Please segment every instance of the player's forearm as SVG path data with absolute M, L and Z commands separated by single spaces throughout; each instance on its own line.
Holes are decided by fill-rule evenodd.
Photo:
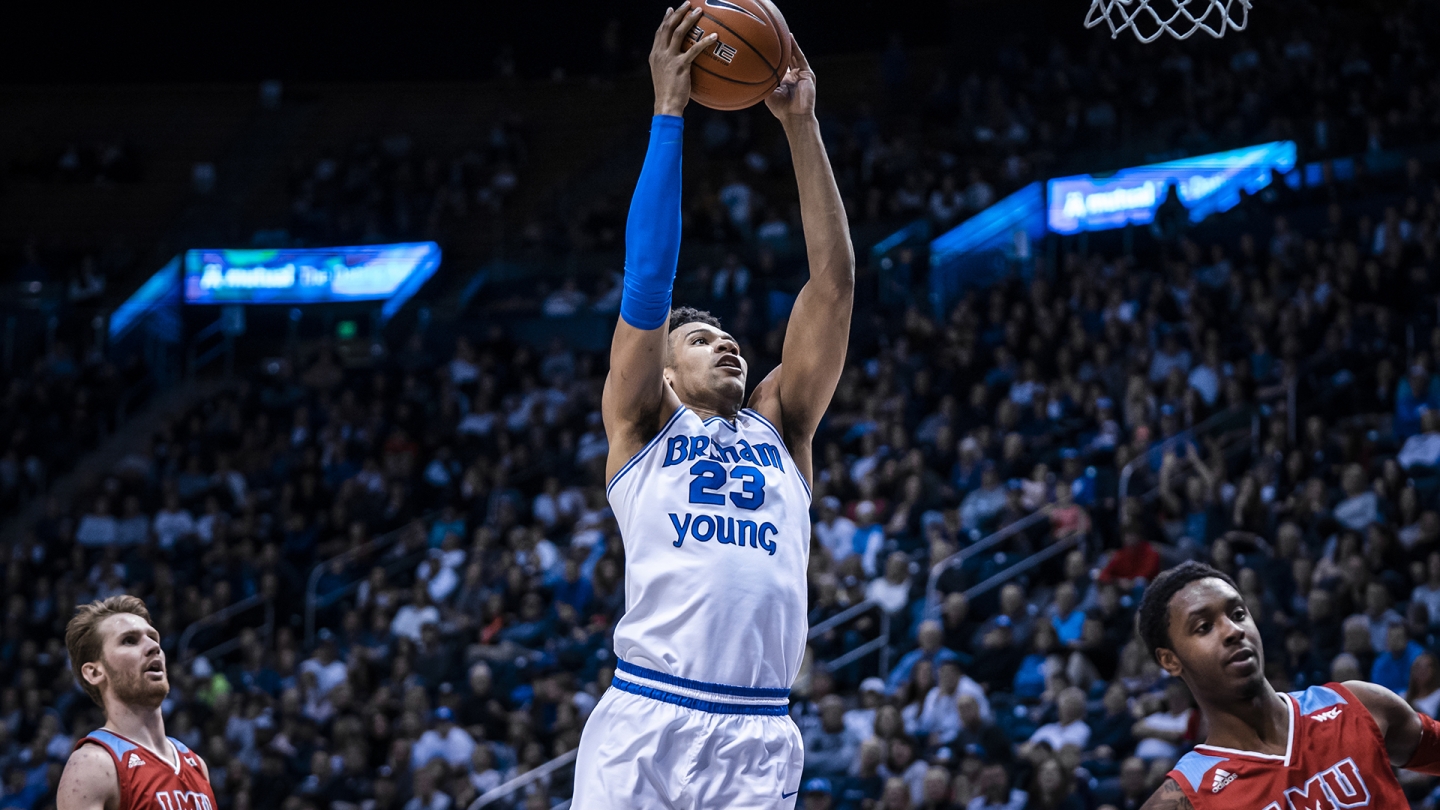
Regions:
M 784 123 L 798 185 L 804 234 L 810 263 L 811 279 L 848 294 L 854 287 L 854 257 L 845 210 L 820 133 L 818 122 L 814 117 L 806 117 Z
M 644 165 L 632 199 L 627 222 L 625 272 L 621 315 L 628 324 L 640 330 L 655 330 L 667 323 L 679 254 L 681 233 L 681 176 L 683 137 L 683 118 L 658 114 L 652 120 L 651 134 Z

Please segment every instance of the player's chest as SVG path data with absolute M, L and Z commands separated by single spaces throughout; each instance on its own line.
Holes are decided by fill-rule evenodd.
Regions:
M 131 768 L 127 765 L 121 769 L 129 771 L 121 777 L 127 788 L 128 810 L 214 810 L 210 787 L 202 772 L 198 757 L 191 755 L 182 755 L 179 770 L 163 762 L 149 763 Z
M 667 437 L 651 460 L 638 493 L 640 502 L 664 501 L 668 505 L 695 509 L 704 512 L 724 511 L 743 518 L 754 514 L 783 514 L 795 505 L 808 513 L 808 491 L 782 444 L 769 433 L 736 429 L 716 419 L 706 425 L 697 423 Z
M 1362 756 L 1361 761 L 1341 751 L 1308 757 L 1287 767 L 1282 762 L 1264 763 L 1230 762 L 1217 767 L 1197 791 L 1205 800 L 1206 808 L 1235 808 L 1239 810 L 1336 810 L 1385 806 L 1378 798 L 1388 793 L 1381 781 L 1388 773 L 1378 776 Z

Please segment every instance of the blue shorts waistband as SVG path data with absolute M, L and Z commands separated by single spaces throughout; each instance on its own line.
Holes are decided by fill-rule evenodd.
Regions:
M 778 701 L 788 701 L 791 690 L 786 688 L 747 687 L 692 680 L 660 672 L 626 662 L 622 659 L 617 661 L 617 671 L 637 678 L 686 690 L 708 693 L 713 696 Z
M 654 687 L 639 685 L 616 676 L 611 679 L 611 686 L 621 691 L 659 701 L 699 711 L 718 714 L 743 715 L 784 716 L 788 713 L 788 705 L 762 705 L 729 703 L 684 696 L 662 690 Z

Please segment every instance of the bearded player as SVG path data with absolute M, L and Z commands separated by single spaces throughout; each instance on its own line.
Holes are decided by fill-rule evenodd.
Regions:
M 1181 758 L 1167 780 L 1141 810 L 1244 808 L 1248 810 L 1339 810 L 1343 808 L 1405 808 L 1409 806 L 1391 766 L 1440 776 L 1440 723 L 1417 713 L 1394 692 L 1366 682 L 1333 683 L 1279 695 L 1264 676 L 1264 655 L 1258 630 L 1231 578 L 1201 563 L 1188 562 L 1160 574 L 1147 589 L 1139 611 L 1139 632 L 1160 665 L 1172 676 L 1182 678 L 1193 693 L 1208 724 L 1208 739 Z
M 650 57 L 656 97 L 650 144 L 629 214 L 624 295 L 603 397 L 603 416 L 609 441 L 608 496 L 623 537 L 626 560 L 626 612 L 615 628 L 616 671 L 610 687 L 587 722 L 577 755 L 575 810 L 649 810 L 653 808 L 772 808 L 793 806 L 801 780 L 802 741 L 788 713 L 789 688 L 798 674 L 806 643 L 806 577 L 813 436 L 843 370 L 852 309 L 854 265 L 846 218 L 814 115 L 815 78 L 799 48 L 780 86 L 766 102 L 788 136 L 798 185 L 811 277 L 796 299 L 783 344 L 782 363 L 745 399 L 748 366 L 735 340 L 713 316 L 690 309 L 670 309 L 680 238 L 682 113 L 690 97 L 690 62 L 714 40 L 708 34 L 687 50 L 686 37 L 699 19 L 698 10 L 684 6 L 665 14 Z
M 57 792 L 57 810 L 215 810 L 215 802 L 205 762 L 180 742 L 165 735 L 161 706 L 169 691 L 165 656 L 143 600 L 125 594 L 81 606 L 66 627 L 66 644 L 76 680 L 105 713 L 106 725 L 78 741 L 65 767 Z

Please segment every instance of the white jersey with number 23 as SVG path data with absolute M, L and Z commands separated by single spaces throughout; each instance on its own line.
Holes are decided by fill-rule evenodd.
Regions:
M 689 681 L 765 689 L 789 689 L 800 669 L 807 637 L 807 570 L 810 539 L 810 490 L 775 426 L 752 409 L 742 410 L 732 422 L 718 416 L 705 420 L 682 405 L 657 436 L 618 472 L 606 490 L 623 538 L 625 553 L 626 612 L 615 629 L 614 646 L 623 671 L 626 665 Z

